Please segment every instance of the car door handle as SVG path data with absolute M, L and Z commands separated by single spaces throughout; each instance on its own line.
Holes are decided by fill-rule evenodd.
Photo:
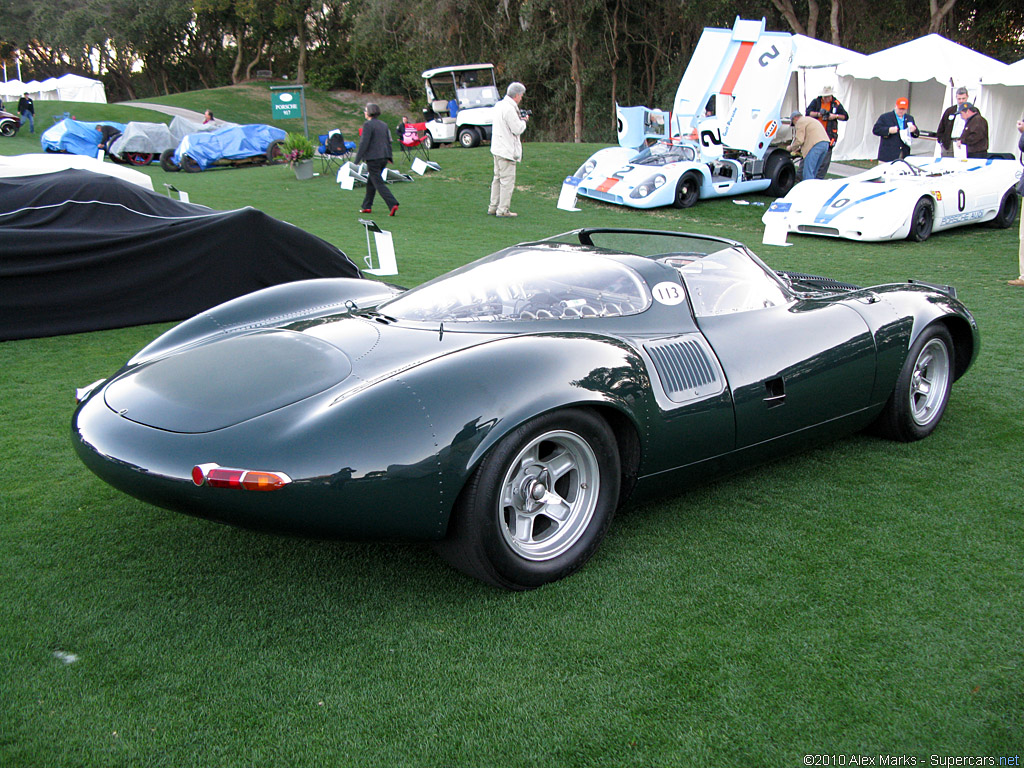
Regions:
M 768 409 L 784 404 L 786 397 L 784 381 L 781 377 L 777 377 L 765 381 L 765 385 L 767 396 L 762 399 Z

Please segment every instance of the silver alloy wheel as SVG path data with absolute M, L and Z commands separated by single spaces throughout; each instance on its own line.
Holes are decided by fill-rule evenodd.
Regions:
M 920 426 L 926 426 L 942 411 L 947 395 L 951 367 L 948 347 L 940 340 L 934 337 L 922 349 L 915 362 L 909 389 L 909 404 L 913 420 Z
M 587 441 L 573 432 L 558 430 L 540 435 L 524 446 L 509 467 L 502 482 L 499 504 L 499 523 L 505 541 L 517 555 L 532 561 L 545 561 L 557 557 L 575 544 L 586 531 L 596 509 L 600 488 L 600 466 L 597 456 Z

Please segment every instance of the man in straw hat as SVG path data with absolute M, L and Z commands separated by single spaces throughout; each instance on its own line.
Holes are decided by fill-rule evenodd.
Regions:
M 849 115 L 843 106 L 834 95 L 834 90 L 832 86 L 828 85 L 823 87 L 821 94 L 810 103 L 805 111 L 805 115 L 818 119 L 823 125 L 829 140 L 829 147 L 818 169 L 816 178 L 824 179 L 831 161 L 832 152 L 838 137 L 838 122 L 849 120 Z

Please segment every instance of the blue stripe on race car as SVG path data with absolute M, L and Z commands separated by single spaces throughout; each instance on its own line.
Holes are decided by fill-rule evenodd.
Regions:
M 816 216 L 814 220 L 816 224 L 830 223 L 833 218 L 855 206 L 896 191 L 895 189 L 890 189 L 874 194 L 845 205 L 829 213 L 828 209 L 844 190 L 848 188 L 849 184 L 843 184 L 823 205 Z

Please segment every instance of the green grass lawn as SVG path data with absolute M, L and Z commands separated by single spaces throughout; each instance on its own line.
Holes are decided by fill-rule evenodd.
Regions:
M 375 219 L 393 232 L 400 273 L 393 281 L 411 286 L 510 243 L 591 225 L 641 226 L 724 235 L 747 242 L 771 265 L 868 285 L 911 277 L 955 285 L 981 325 L 982 352 L 973 370 L 957 384 L 942 426 L 927 440 L 906 446 L 861 435 L 619 514 L 599 552 L 579 574 L 523 595 L 500 592 L 452 572 L 424 546 L 295 540 L 234 529 L 153 508 L 106 487 L 76 460 L 68 436 L 74 388 L 109 374 L 168 325 L 0 343 L 0 766 L 609 766 L 799 766 L 806 755 L 913 755 L 922 766 L 933 756 L 1018 756 L 1024 744 L 1022 409 L 1024 290 L 1005 285 L 1016 273 L 1017 231 L 977 227 L 936 234 L 925 243 L 864 244 L 800 237 L 788 249 L 760 245 L 762 207 L 705 201 L 688 210 L 632 211 L 583 200 L 579 214 L 555 209 L 560 184 L 596 147 L 527 143 L 509 221 L 485 216 L 492 165 L 487 148 L 435 150 L 442 171 L 393 188 L 402 206 L 391 220 L 378 202 Z M 212 208 L 252 205 L 336 243 L 361 265 L 366 248 L 357 192 L 342 192 L 330 177 L 298 183 L 287 166 L 168 174 L 147 167 L 159 192 L 170 182 Z M 76 117 L 154 120 L 156 114 L 124 107 L 75 104 Z M 38 151 L 38 135 L 0 139 L 4 154 Z M 177 101 L 196 110 L 215 102 L 206 91 Z M 42 122 L 69 105 L 37 102 Z

